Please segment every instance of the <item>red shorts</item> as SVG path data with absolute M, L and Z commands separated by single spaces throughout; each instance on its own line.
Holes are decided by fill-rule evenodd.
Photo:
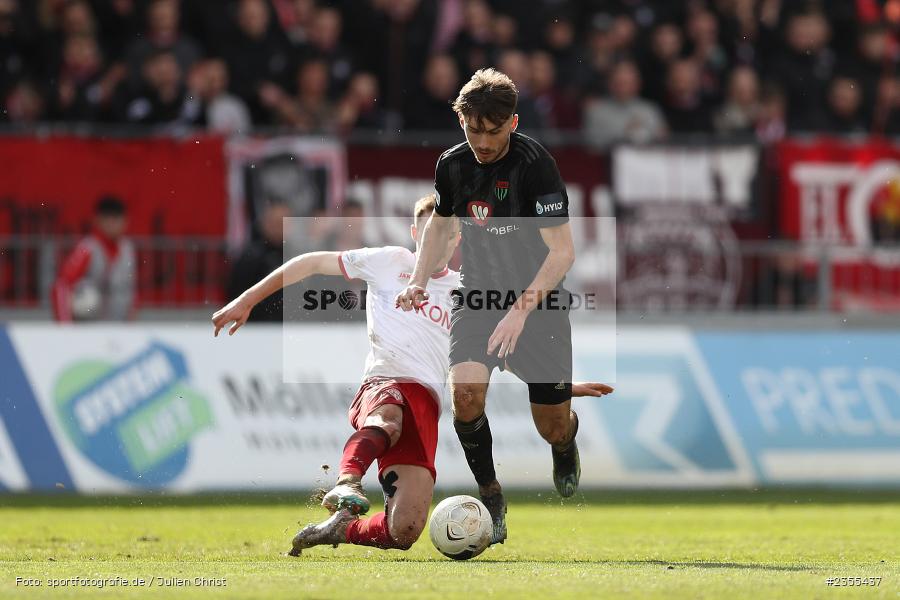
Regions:
M 349 410 L 349 420 L 354 429 L 359 430 L 364 424 L 366 417 L 375 409 L 386 404 L 393 404 L 401 407 L 403 412 L 402 430 L 399 440 L 383 455 L 378 459 L 379 477 L 389 467 L 395 465 L 415 465 L 427 468 L 435 480 L 436 474 L 434 464 L 438 435 L 439 408 L 432 392 L 426 387 L 419 383 L 379 377 L 375 377 L 364 380 Z

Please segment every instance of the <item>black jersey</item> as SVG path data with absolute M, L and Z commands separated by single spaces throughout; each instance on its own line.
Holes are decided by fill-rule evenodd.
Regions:
M 461 219 L 462 247 L 461 287 L 467 290 L 493 290 L 521 292 L 531 284 L 549 252 L 540 234 L 540 228 L 560 225 L 568 221 L 568 198 L 555 161 L 545 148 L 527 136 L 513 132 L 510 138 L 509 150 L 500 160 L 487 164 L 479 164 L 467 143 L 460 144 L 443 153 L 437 163 L 435 177 L 437 204 L 435 210 L 441 216 L 455 215 Z

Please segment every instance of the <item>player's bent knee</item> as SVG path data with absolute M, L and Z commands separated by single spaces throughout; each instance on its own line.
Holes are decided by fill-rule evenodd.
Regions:
M 417 541 L 424 529 L 426 520 L 423 518 L 416 518 L 412 519 L 399 519 L 394 522 L 390 532 L 393 539 L 397 545 L 397 549 L 407 550 Z
M 431 493 L 426 495 L 423 494 L 412 503 L 404 502 L 401 510 L 395 506 L 390 512 L 389 527 L 390 535 L 400 549 L 408 549 L 417 541 L 426 526 L 428 515 L 428 510 Z
M 418 539 L 421 533 L 421 530 L 416 533 L 400 533 L 394 539 L 396 549 L 405 550 L 409 550 L 415 543 Z
M 453 406 L 453 414 L 458 420 L 465 421 L 470 421 L 476 419 L 484 412 L 485 406 L 485 397 L 482 386 L 465 384 L 454 385 L 452 398 Z
M 364 427 L 376 427 L 382 429 L 390 438 L 391 445 L 395 445 L 400 438 L 402 431 L 402 418 L 393 418 L 378 414 L 374 414 L 367 417 L 364 423 Z

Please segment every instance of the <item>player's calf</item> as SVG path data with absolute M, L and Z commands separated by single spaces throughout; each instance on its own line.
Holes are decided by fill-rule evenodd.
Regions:
M 378 513 L 367 519 L 360 519 L 350 524 L 346 531 L 346 542 L 350 544 L 375 547 L 382 549 L 389 549 L 408 550 L 418 538 L 418 533 L 414 537 L 411 532 L 399 532 L 395 535 L 391 530 L 388 524 L 387 513 Z
M 390 448 L 391 442 L 389 434 L 379 427 L 366 426 L 353 433 L 345 444 L 339 468 L 339 477 L 345 481 L 354 478 L 360 480 L 374 461 L 382 455 Z
M 373 462 L 387 452 L 399 439 L 402 433 L 403 410 L 401 406 L 394 404 L 383 404 L 376 407 L 367 414 L 360 424 L 359 420 L 353 425 L 358 428 L 356 432 L 350 436 L 344 447 L 339 469 L 339 484 L 347 479 L 361 479 Z
M 542 438 L 554 448 L 560 449 L 569 445 L 574 438 L 577 428 L 577 416 L 567 407 L 560 406 L 561 410 L 555 410 L 557 406 L 533 406 L 532 410 L 536 427 Z
M 339 474 L 337 485 L 323 497 L 322 503 L 331 513 L 340 509 L 346 509 L 357 515 L 366 513 L 370 509 L 370 504 L 364 493 L 360 480 L 375 460 L 383 456 L 398 440 L 402 432 L 402 409 L 395 405 L 384 405 L 377 408 L 366 417 L 362 427 L 349 438 L 345 445 L 339 468 Z
M 576 439 L 578 427 L 577 415 L 570 409 L 571 403 L 568 399 L 562 402 L 556 402 L 553 396 L 544 394 L 545 390 L 535 386 L 532 391 L 532 413 L 535 424 L 541 436 L 551 445 L 553 462 L 553 479 L 555 487 L 561 496 L 565 498 L 573 496 L 577 490 L 580 480 L 580 459 Z
M 552 446 L 553 468 L 553 480 L 558 493 L 564 498 L 568 498 L 574 495 L 577 490 L 580 480 L 580 458 L 575 437 L 578 429 L 578 422 L 577 415 L 572 411 L 573 426 L 567 441 Z
M 320 545 L 331 545 L 335 547 L 344 543 L 387 549 L 407 550 L 416 542 L 424 527 L 424 518 L 421 525 L 416 522 L 410 522 L 405 526 L 399 521 L 397 525 L 398 531 L 395 536 L 390 530 L 386 513 L 378 513 L 367 519 L 361 519 L 346 509 L 339 509 L 328 519 L 319 524 L 310 524 L 297 533 L 292 542 L 292 548 L 288 554 L 292 556 L 299 556 L 304 549 Z

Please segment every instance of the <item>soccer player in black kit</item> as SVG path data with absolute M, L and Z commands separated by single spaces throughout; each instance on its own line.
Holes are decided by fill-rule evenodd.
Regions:
M 467 140 L 443 153 L 437 163 L 435 177 L 437 204 L 426 226 L 416 266 L 407 288 L 395 300 L 403 310 L 412 310 L 429 298 L 425 287 L 440 258 L 440 240 L 445 239 L 453 214 L 462 222 L 462 257 L 461 282 L 451 320 L 450 380 L 455 428 L 484 503 L 491 513 L 494 526 L 492 544 L 506 540 L 506 505 L 494 468 L 491 431 L 484 411 L 487 388 L 494 367 L 507 368 L 527 383 L 532 415 L 538 432 L 552 447 L 554 485 L 562 497 L 572 497 L 578 486 L 581 471 L 575 438 L 579 422 L 571 407 L 572 348 L 568 315 L 569 297 L 561 283 L 576 258 L 568 217 L 568 198 L 554 158 L 538 142 L 515 131 L 518 123 L 516 86 L 506 75 L 493 69 L 478 70 L 462 88 L 453 106 Z

